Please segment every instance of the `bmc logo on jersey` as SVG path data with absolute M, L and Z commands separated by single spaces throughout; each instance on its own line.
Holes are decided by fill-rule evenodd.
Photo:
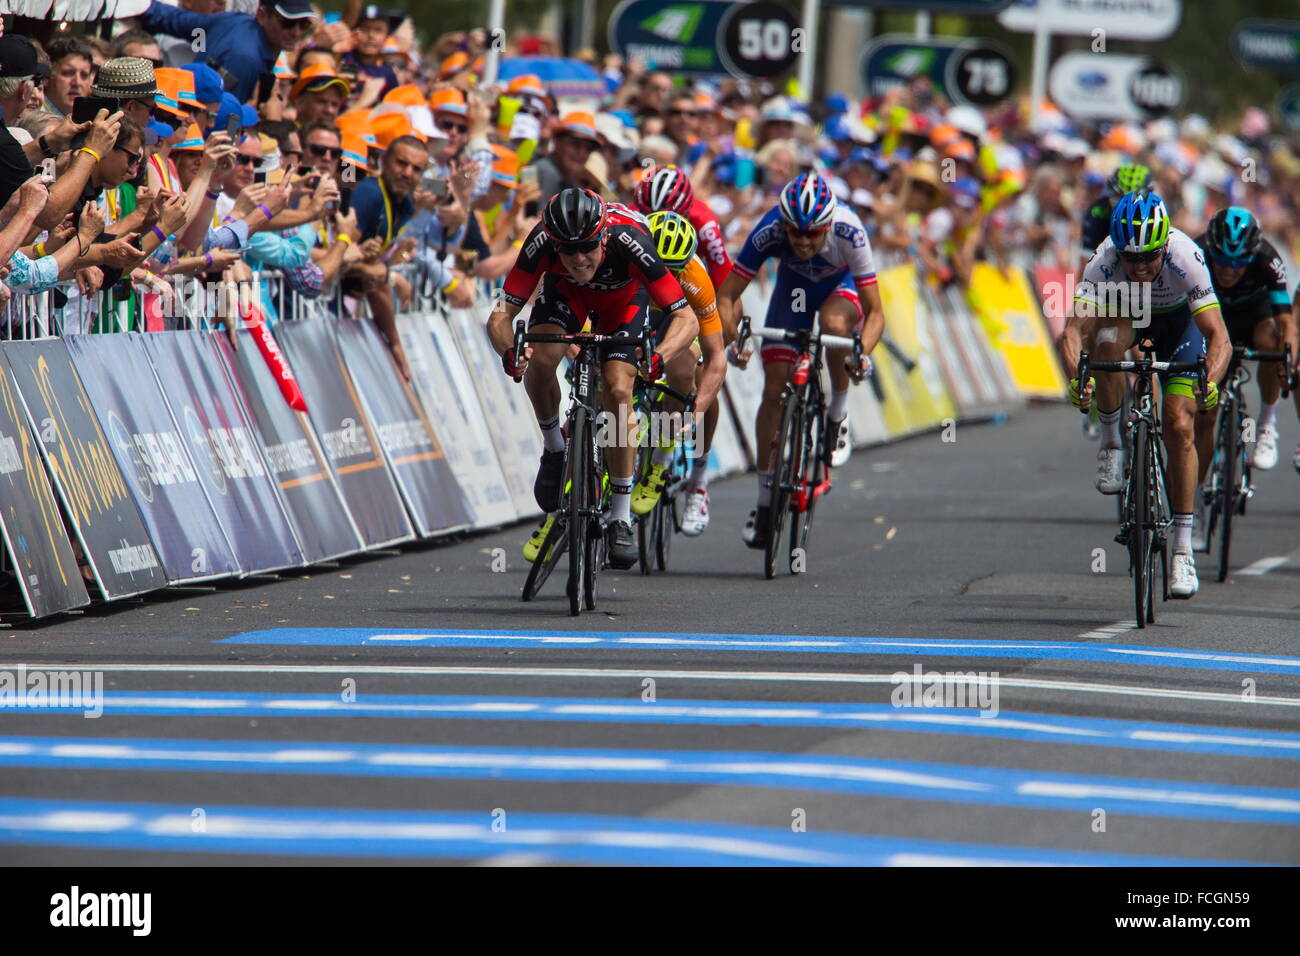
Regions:
M 523 249 L 524 257 L 531 259 L 537 255 L 547 240 L 547 236 L 545 232 L 539 232 L 528 245 Z
M 650 268 L 654 266 L 656 258 L 642 243 L 631 234 L 625 231 L 620 231 L 616 234 L 619 240 L 638 261 L 643 267 Z
M 854 248 L 863 248 L 866 244 L 866 237 L 864 231 L 850 223 L 842 222 L 835 222 L 834 227 L 835 235 L 851 243 Z

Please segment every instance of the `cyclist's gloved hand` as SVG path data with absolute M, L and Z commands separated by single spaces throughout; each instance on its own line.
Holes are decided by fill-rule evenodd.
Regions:
M 1219 391 L 1216 383 L 1212 381 L 1208 381 L 1206 389 L 1206 393 L 1201 402 L 1201 409 L 1205 411 L 1212 410 L 1217 407 L 1219 400 Z
M 522 377 L 524 368 L 526 365 L 526 360 L 522 363 L 518 362 L 516 358 L 515 349 L 512 347 L 504 352 L 501 357 L 503 366 L 506 374 L 514 378 Z
M 647 371 L 644 376 L 647 381 L 653 382 L 657 381 L 663 375 L 664 363 L 662 357 L 657 351 L 651 353 Z
M 1082 395 L 1078 378 L 1072 378 L 1069 383 L 1069 397 L 1072 404 L 1079 409 L 1087 409 L 1091 403 L 1091 398 L 1096 386 L 1095 378 L 1090 377 L 1088 381 L 1088 395 L 1086 401 Z

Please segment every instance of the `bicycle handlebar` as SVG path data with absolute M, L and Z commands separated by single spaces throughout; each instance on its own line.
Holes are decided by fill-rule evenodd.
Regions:
M 788 342 L 803 345 L 805 337 L 812 337 L 812 330 L 782 330 L 762 328 L 754 329 L 749 315 L 743 315 L 739 324 L 736 347 L 737 352 L 743 352 L 751 336 L 774 341 Z M 850 368 L 860 367 L 864 352 L 861 339 L 857 336 L 837 336 L 817 331 L 817 338 L 825 347 L 851 349 L 853 354 Z M 895 353 L 895 347 L 890 347 L 891 353 L 897 355 L 909 372 L 915 363 L 899 350 Z
M 1205 396 L 1207 390 L 1208 370 L 1205 354 L 1201 354 L 1195 362 L 1170 363 L 1147 358 L 1132 360 L 1108 361 L 1091 361 L 1087 350 L 1081 350 L 1078 366 L 1077 378 L 1080 390 L 1086 387 L 1089 371 L 1114 372 L 1133 372 L 1146 375 L 1151 372 L 1168 373 L 1175 375 L 1195 373 L 1198 380 L 1198 390 L 1201 396 Z M 1079 409 L 1082 413 L 1087 414 L 1092 402 L 1087 407 Z
M 584 349 L 601 345 L 615 343 L 635 345 L 641 348 L 644 356 L 648 358 L 650 351 L 650 342 L 648 333 L 634 337 L 616 334 L 583 332 L 573 333 L 532 333 L 527 331 L 524 320 L 520 319 L 516 321 L 514 348 L 516 357 L 521 356 L 525 345 L 537 343 L 572 344 Z M 522 376 L 514 376 L 515 383 L 522 381 Z

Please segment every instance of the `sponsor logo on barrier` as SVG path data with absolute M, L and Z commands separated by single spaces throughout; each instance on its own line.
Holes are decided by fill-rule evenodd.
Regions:
M 315 471 L 318 463 L 309 441 L 305 437 L 284 442 L 267 445 L 265 450 L 272 469 L 277 477 L 283 474 L 303 470 Z
M 323 432 L 322 437 L 327 453 L 332 461 L 356 457 L 374 458 L 374 450 L 366 430 L 360 427 L 354 419 L 348 418 L 342 421 L 338 429 Z
M 418 420 L 408 419 L 385 423 L 377 423 L 376 429 L 385 450 L 391 453 L 407 451 L 413 449 L 434 448 L 434 443 L 423 423 Z
M 103 694 L 104 676 L 102 671 L 64 671 L 30 670 L 20 663 L 14 670 L 0 670 L 0 711 L 11 709 L 44 709 L 81 710 L 85 718 L 99 718 L 103 712 Z
M 116 573 L 129 575 L 155 568 L 161 567 L 152 545 L 143 545 L 131 546 L 123 542 L 122 548 L 112 549 L 107 552 L 112 568 Z

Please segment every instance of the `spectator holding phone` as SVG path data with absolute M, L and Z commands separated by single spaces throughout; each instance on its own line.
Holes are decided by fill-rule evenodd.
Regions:
M 312 165 L 316 174 L 332 177 L 339 181 L 342 152 L 342 137 L 337 127 L 330 123 L 319 122 L 303 127 L 304 161 Z
M 309 36 L 316 14 L 309 0 L 261 0 L 255 15 L 239 13 L 223 13 L 200 14 L 153 0 L 141 19 L 144 29 L 152 33 L 160 33 L 190 41 L 194 30 L 202 30 L 205 37 L 205 50 L 194 58 L 218 67 L 236 80 L 232 91 L 241 104 L 252 100 L 259 75 L 271 71 L 280 51 L 295 51 Z
M 73 101 L 79 97 L 89 95 L 93 76 L 95 72 L 93 50 L 83 37 L 76 36 L 62 36 L 50 41 L 46 49 L 50 62 L 50 77 L 46 84 L 46 109 L 61 117 L 71 115 Z
M 97 73 L 89 94 L 95 97 L 117 100 L 119 109 L 142 128 L 146 128 L 153 117 L 156 96 L 160 93 L 156 79 L 154 64 L 147 59 L 133 56 L 125 56 L 108 60 Z

